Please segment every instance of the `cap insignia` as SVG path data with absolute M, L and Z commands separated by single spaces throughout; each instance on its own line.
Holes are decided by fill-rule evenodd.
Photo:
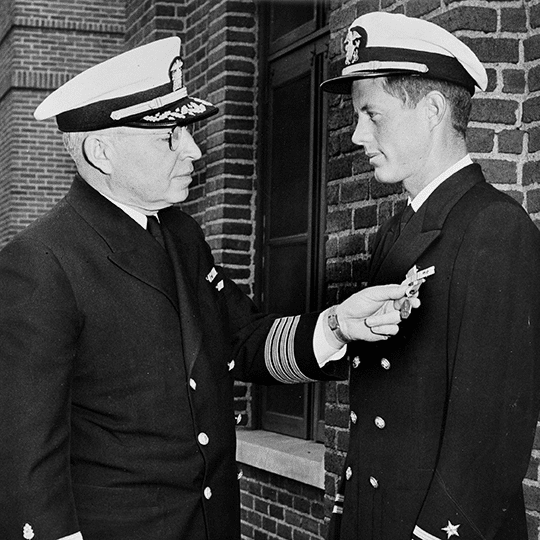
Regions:
M 346 57 L 345 60 L 345 65 L 347 66 L 358 62 L 360 49 L 365 48 L 367 44 L 367 33 L 363 27 L 358 26 L 350 28 L 344 41 L 344 48 Z
M 170 120 L 181 121 L 187 119 L 185 118 L 194 117 L 203 114 L 211 104 L 201 99 L 193 98 L 193 101 L 179 107 L 174 110 L 169 110 L 146 116 L 142 120 L 149 122 L 161 122 L 165 120 Z
M 179 90 L 184 86 L 183 81 L 183 74 L 182 72 L 183 62 L 178 55 L 173 61 L 169 70 L 169 73 L 173 87 L 173 92 Z

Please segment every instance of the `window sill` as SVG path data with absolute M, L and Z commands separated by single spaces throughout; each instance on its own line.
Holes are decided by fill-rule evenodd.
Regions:
M 323 444 L 291 437 L 275 433 L 258 430 L 237 430 L 237 461 L 244 464 L 294 480 L 324 490 L 325 473 L 324 468 L 324 458 L 325 448 Z

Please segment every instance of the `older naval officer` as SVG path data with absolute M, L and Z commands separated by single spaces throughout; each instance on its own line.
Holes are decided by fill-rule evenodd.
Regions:
M 348 454 L 330 529 L 331 540 L 527 540 L 527 531 L 522 482 L 528 467 L 540 405 L 540 233 L 519 204 L 487 183 L 480 167 L 469 157 L 465 136 L 474 88 L 486 89 L 487 73 L 473 51 L 456 37 L 431 22 L 395 14 L 375 12 L 352 21 L 345 39 L 345 64 L 341 76 L 323 83 L 324 90 L 351 95 L 357 122 L 351 140 L 363 148 L 379 183 L 403 183 L 411 204 L 381 227 L 374 243 L 369 285 L 391 283 L 405 274 L 426 278 L 421 286 L 422 310 L 415 310 L 393 339 L 361 348 L 350 346 L 353 363 L 350 380 L 351 430 Z
M 13 239 L 0 253 L 0 433 L 0 538 L 47 540 L 234 540 L 240 538 L 239 493 L 235 460 L 234 378 L 271 384 L 344 378 L 348 365 L 341 350 L 348 340 L 384 340 L 397 332 L 405 286 L 377 287 L 362 291 L 325 312 L 289 317 L 263 315 L 215 263 L 198 223 L 173 205 L 186 199 L 194 162 L 202 156 L 186 126 L 218 112 L 209 102 L 188 95 L 183 78 L 179 39 L 172 37 L 131 50 L 83 72 L 48 96 L 34 113 L 38 120 L 55 117 L 78 171 L 68 194 L 48 213 Z

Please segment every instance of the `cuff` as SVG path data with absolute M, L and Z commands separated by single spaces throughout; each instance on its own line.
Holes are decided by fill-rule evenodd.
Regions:
M 325 334 L 324 325 L 330 308 L 328 308 L 319 315 L 313 336 L 313 348 L 316 359 L 321 368 L 329 362 L 341 359 L 345 355 L 347 348 L 346 344 L 340 347 L 336 347 L 334 343 L 330 343 Z

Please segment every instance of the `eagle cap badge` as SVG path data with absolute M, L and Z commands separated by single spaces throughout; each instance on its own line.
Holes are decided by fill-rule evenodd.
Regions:
M 344 41 L 345 59 L 345 65 L 348 66 L 359 61 L 360 50 L 366 47 L 368 38 L 366 30 L 362 27 L 357 26 L 350 28 Z
M 184 87 L 183 78 L 183 74 L 182 70 L 183 66 L 183 62 L 179 55 L 173 61 L 169 70 L 169 74 L 173 87 L 173 92 L 179 90 Z

